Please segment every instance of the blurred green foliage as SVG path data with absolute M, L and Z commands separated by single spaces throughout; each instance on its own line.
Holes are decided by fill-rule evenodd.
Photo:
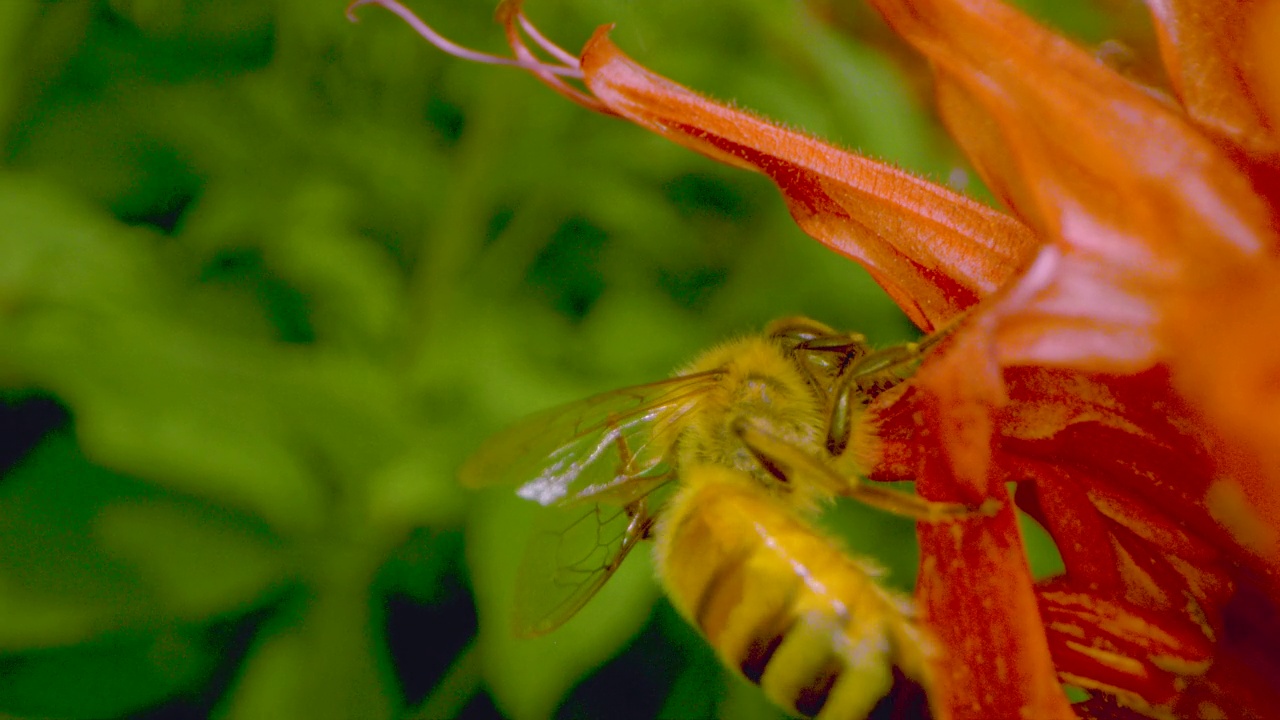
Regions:
M 485 435 L 526 412 L 601 390 L 659 378 L 706 346 L 784 315 L 803 313 L 886 342 L 910 336 L 910 326 L 858 268 L 803 237 L 766 180 L 720 167 L 618 121 L 586 114 L 517 72 L 455 61 L 426 46 L 387 13 L 365 8 L 359 26 L 346 23 L 340 3 L 309 0 L 8 0 L 0 5 L 0 370 L 5 472 L 0 491 L 0 713 L 32 717 L 426 718 L 439 717 L 774 717 L 756 689 L 730 677 L 660 597 L 640 552 L 581 615 L 546 639 L 518 642 L 508 635 L 512 580 L 530 510 L 505 491 L 468 495 L 454 485 L 455 468 Z M 545 32 L 573 48 L 598 22 L 617 21 L 616 40 L 639 59 L 689 85 L 934 177 L 948 177 L 961 163 L 894 64 L 790 0 L 547 0 L 528 7 Z M 877 555 L 901 588 L 911 586 L 915 563 L 910 523 L 842 505 L 827 520 L 859 551 Z M 491 1 L 419 0 L 413 7 L 463 44 L 500 51 Z M 1063 23 L 1097 27 L 1085 5 Z

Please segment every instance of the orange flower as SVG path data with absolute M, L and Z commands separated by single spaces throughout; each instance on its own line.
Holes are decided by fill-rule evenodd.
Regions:
M 975 503 L 1017 481 L 1016 503 L 1051 532 L 1067 566 L 1063 576 L 1033 584 L 1011 508 L 986 521 L 919 528 L 922 556 L 917 596 L 947 652 L 934 703 L 954 718 L 1266 717 L 1280 708 L 1280 629 L 1280 337 L 1266 331 L 1280 314 L 1280 3 L 1263 1 L 1149 0 L 1178 104 L 1136 85 L 997 0 L 871 0 L 896 31 L 931 62 L 943 120 L 1010 214 L 1000 213 L 939 187 L 703 97 L 630 61 L 600 29 L 576 58 L 540 36 L 512 1 L 499 11 L 515 58 L 496 58 L 450 46 L 391 0 L 357 0 L 393 9 L 441 47 L 470 59 L 517 65 L 584 107 L 624 118 L 722 162 L 764 173 L 778 185 L 797 223 L 820 242 L 864 265 L 919 327 L 930 331 L 969 309 L 963 328 L 925 363 L 907 394 L 875 406 L 888 444 L 876 479 L 916 479 L 922 496 Z M 1090 701 L 1071 707 L 1059 680 L 1092 690 Z M 552 59 L 544 61 L 525 44 L 526 36 Z

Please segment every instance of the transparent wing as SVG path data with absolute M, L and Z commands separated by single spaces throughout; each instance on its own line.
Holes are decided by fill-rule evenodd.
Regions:
M 516 636 L 529 637 L 544 634 L 559 627 L 587 603 L 613 574 L 633 547 L 647 536 L 653 522 L 650 512 L 650 495 L 646 493 L 625 506 L 595 503 L 581 503 L 569 506 L 548 508 L 540 513 L 534 533 L 529 542 L 517 581 L 514 622 Z M 664 482 L 664 478 L 654 480 L 646 490 L 651 491 Z
M 536 414 L 488 439 L 460 470 L 462 484 L 473 487 L 519 483 L 518 495 L 544 505 L 562 504 L 587 499 L 626 505 L 649 484 L 633 481 L 658 478 L 667 472 L 664 454 L 670 446 L 682 416 L 692 410 L 706 391 L 714 386 L 720 374 L 714 371 L 676 377 L 645 385 L 611 391 Z

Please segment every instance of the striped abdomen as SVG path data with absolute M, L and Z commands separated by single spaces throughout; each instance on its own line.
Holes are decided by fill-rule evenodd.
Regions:
M 924 646 L 920 630 L 910 621 L 907 601 L 877 584 L 874 569 L 850 556 L 737 470 L 709 465 L 685 469 L 682 490 L 665 509 L 657 534 L 657 565 L 673 605 L 703 633 L 725 664 L 761 686 L 773 701 L 803 715 L 824 718 L 863 718 L 893 686 L 895 669 L 926 688 Z

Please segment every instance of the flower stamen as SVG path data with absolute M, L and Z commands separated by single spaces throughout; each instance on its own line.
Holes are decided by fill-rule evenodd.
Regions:
M 525 33 L 532 39 L 545 51 L 568 66 L 580 68 L 580 64 L 578 58 L 545 37 L 528 19 L 522 10 L 522 0 L 504 0 L 498 11 L 512 13 Z
M 608 115 L 615 114 L 588 93 L 565 82 L 565 78 L 582 81 L 583 73 L 578 59 L 545 37 L 528 19 L 523 13 L 520 0 L 504 0 L 498 8 L 497 17 L 504 28 L 508 44 L 515 57 L 506 57 L 464 47 L 444 37 L 397 0 L 355 0 L 346 8 L 346 15 L 351 22 L 359 22 L 354 12 L 363 5 L 377 5 L 395 14 L 429 43 L 452 56 L 472 62 L 520 68 L 536 76 L 546 85 L 568 99 L 588 109 Z M 538 57 L 525 42 L 526 35 L 536 46 L 555 60 L 551 62 Z

